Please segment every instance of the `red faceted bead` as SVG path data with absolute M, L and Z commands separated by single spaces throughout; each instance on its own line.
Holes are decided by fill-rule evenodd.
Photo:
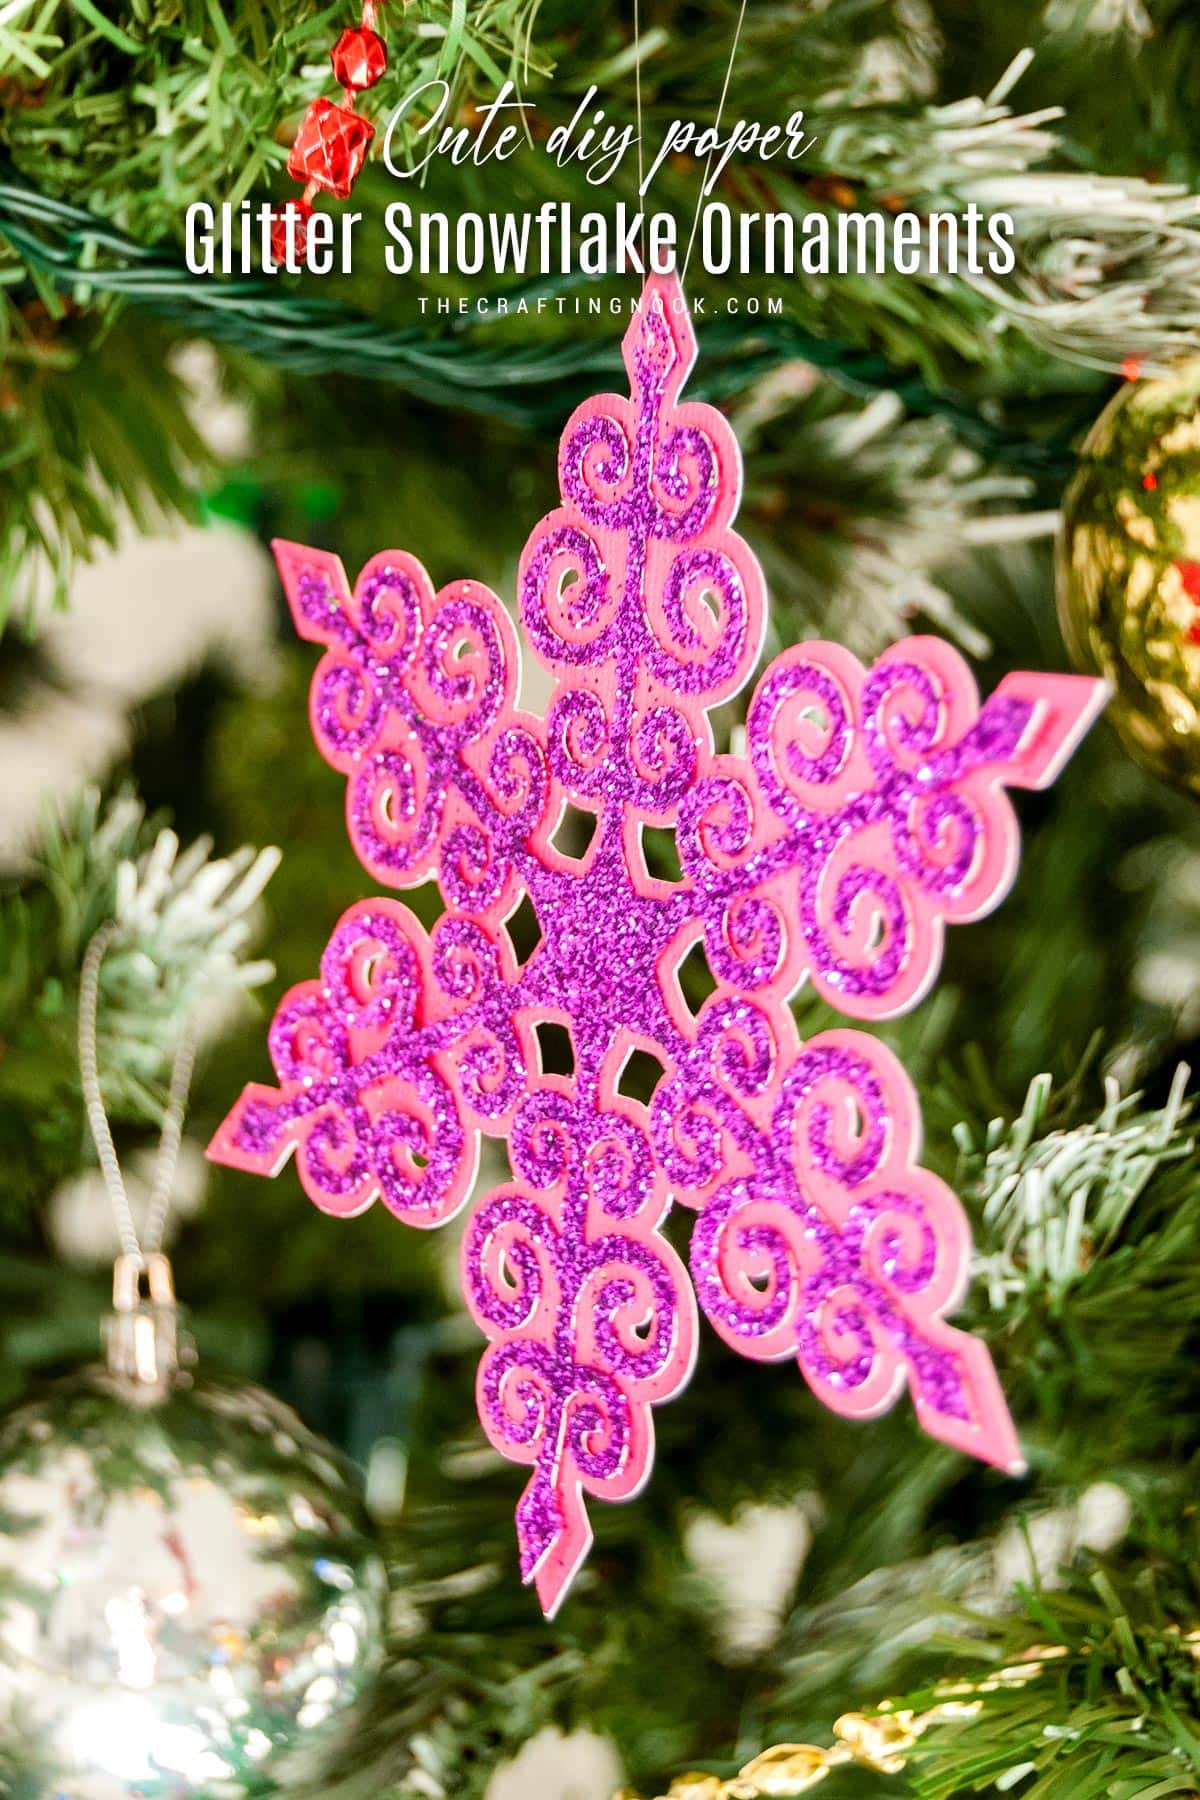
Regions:
M 290 234 L 294 262 L 302 264 L 306 252 L 309 222 L 313 213 L 313 207 L 305 200 L 292 198 L 274 212 L 270 232 L 270 248 L 275 261 L 280 266 L 287 266 Z M 289 228 L 289 216 L 292 221 Z
M 343 88 L 355 92 L 367 89 L 377 83 L 387 69 L 387 55 L 384 40 L 374 31 L 364 26 L 345 30 L 330 53 L 334 76 Z
M 310 183 L 338 198 L 348 197 L 362 167 L 374 132 L 373 125 L 359 115 L 324 98 L 317 98 L 311 102 L 299 129 L 289 157 L 288 171 L 298 181 L 306 185 Z

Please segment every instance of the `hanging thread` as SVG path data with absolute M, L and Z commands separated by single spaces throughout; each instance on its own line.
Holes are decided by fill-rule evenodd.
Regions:
M 747 0 L 741 2 L 713 127 L 714 134 L 719 131 L 728 94 L 747 9 Z M 681 283 L 685 283 L 701 214 L 715 149 L 707 156 L 681 275 Z
M 81 968 L 78 1023 L 78 1053 L 85 1110 L 103 1178 L 113 1211 L 122 1254 L 141 1267 L 161 1251 L 171 1200 L 195 1058 L 194 1033 L 185 1028 L 176 1051 L 152 1181 L 150 1202 L 143 1231 L 139 1238 L 104 1102 L 99 1070 L 98 1035 L 99 978 L 104 957 L 120 932 L 115 920 L 101 927 L 89 941 Z

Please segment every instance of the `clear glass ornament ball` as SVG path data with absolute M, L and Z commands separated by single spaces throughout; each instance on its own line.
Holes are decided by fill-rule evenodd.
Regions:
M 332 1767 L 381 1656 L 385 1599 L 383 1566 L 369 1539 L 352 1476 L 339 1457 L 276 1399 L 253 1387 L 209 1379 L 175 1385 L 154 1397 L 98 1366 L 58 1384 L 0 1424 L 0 1791 L 16 1800 L 216 1800 L 311 1780 Z

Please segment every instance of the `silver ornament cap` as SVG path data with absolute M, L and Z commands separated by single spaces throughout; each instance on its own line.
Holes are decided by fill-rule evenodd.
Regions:
M 103 1336 L 107 1365 L 113 1375 L 132 1384 L 131 1399 L 149 1403 L 164 1396 L 186 1365 L 195 1359 L 189 1341 L 181 1341 L 181 1328 L 170 1261 L 162 1252 L 119 1256 L 114 1263 L 113 1288 L 113 1312 L 104 1323 Z

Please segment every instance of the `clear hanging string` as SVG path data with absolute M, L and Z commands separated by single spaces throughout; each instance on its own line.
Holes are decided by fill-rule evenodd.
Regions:
M 97 1028 L 100 972 L 104 957 L 120 931 L 115 921 L 100 927 L 88 943 L 81 969 L 78 1020 L 78 1050 L 82 1090 L 88 1122 L 113 1213 L 123 1256 L 140 1268 L 161 1252 L 171 1202 L 185 1114 L 195 1060 L 195 1039 L 192 1031 L 185 1028 L 175 1055 L 151 1187 L 151 1197 L 143 1230 L 139 1237 L 104 1103 L 99 1072 Z
M 644 143 L 641 67 L 642 54 L 641 47 L 640 0 L 633 0 L 633 20 L 635 59 L 634 63 L 638 182 L 639 201 L 644 202 Z
M 747 0 L 741 0 L 713 126 L 714 133 L 719 131 L 730 86 L 747 10 Z M 705 198 L 705 192 L 709 179 L 716 148 L 710 151 L 705 164 L 680 279 L 685 284 Z
M 645 206 L 648 199 L 645 190 L 644 157 L 644 127 L 641 70 L 641 41 L 640 0 L 633 0 L 635 108 L 637 144 L 638 186 L 639 201 Z M 714 130 L 719 130 L 738 51 L 747 9 L 747 0 L 741 0 L 714 123 Z M 703 174 L 680 278 L 681 286 L 686 280 L 715 151 L 710 151 Z M 646 226 L 643 218 L 640 234 L 643 254 L 645 250 Z
M 635 107 L 637 148 L 638 204 L 643 214 L 646 203 L 644 165 L 644 128 L 642 94 L 641 65 L 642 56 L 641 45 L 640 0 L 633 0 Z M 646 251 L 646 225 L 644 215 L 639 235 L 644 259 Z

